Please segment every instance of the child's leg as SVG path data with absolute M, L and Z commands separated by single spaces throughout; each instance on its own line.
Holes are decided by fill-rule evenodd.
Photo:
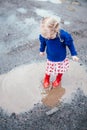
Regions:
M 58 87 L 61 81 L 62 77 L 62 75 L 64 74 L 60 73 L 56 76 L 56 80 L 52 83 L 53 88 Z
M 45 75 L 43 83 L 44 88 L 48 88 L 50 84 L 50 75 L 46 74 Z

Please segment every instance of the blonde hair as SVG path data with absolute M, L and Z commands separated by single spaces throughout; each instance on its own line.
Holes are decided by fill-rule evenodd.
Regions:
M 42 36 L 48 39 L 54 39 L 57 35 L 59 28 L 59 23 L 57 19 L 52 17 L 46 17 L 42 19 L 40 26 Z

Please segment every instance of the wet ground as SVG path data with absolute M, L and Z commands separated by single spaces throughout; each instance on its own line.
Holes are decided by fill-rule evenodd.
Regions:
M 67 103 L 71 103 L 71 102 L 73 98 L 73 94 L 76 93 L 76 92 L 78 88 L 83 92 L 86 97 L 87 93 L 87 86 L 86 88 L 87 80 L 87 75 L 86 68 L 85 66 L 81 66 L 80 63 L 75 63 L 77 62 L 70 61 L 70 67 L 68 71 L 63 75 L 63 79 L 61 84 L 60 84 L 59 88 L 53 89 L 51 89 L 51 85 L 50 83 L 50 87 L 48 90 L 44 90 L 42 85 L 42 81 L 46 65 L 45 62 L 32 63 L 28 65 L 23 65 L 15 68 L 9 72 L 0 76 L 0 99 L 3 99 L 1 100 L 0 101 L 0 106 L 6 111 L 10 113 L 12 113 L 14 112 L 18 114 L 22 112 L 25 112 L 33 108 L 34 106 L 34 104 L 40 103 L 45 105 L 48 107 L 54 107 L 62 102 Z M 53 76 L 51 76 L 51 82 L 56 78 Z M 78 72 L 77 74 L 73 73 L 73 71 Z M 83 76 L 84 74 L 84 78 Z M 36 78 L 33 78 L 34 77 Z
M 87 70 L 87 50 L 86 52 L 87 44 L 86 45 L 87 37 L 87 19 L 86 15 L 87 9 L 87 0 L 80 1 L 82 0 L 69 0 L 71 1 L 64 0 L 58 1 L 60 0 L 41 0 L 43 1 L 35 0 L 31 1 L 31 0 L 22 1 L 18 0 L 19 1 L 13 0 L 4 0 L 0 2 L 0 75 L 0 108 L 1 106 L 0 113 L 0 130 L 87 130 Z M 44 16 L 48 16 L 51 15 L 56 15 L 61 21 L 61 26 L 69 31 L 73 36 L 80 60 L 78 64 L 70 60 L 70 68 L 68 72 L 63 76 L 61 87 L 55 90 L 51 90 L 47 92 L 44 91 L 41 84 L 44 73 L 44 68 L 46 60 L 45 57 L 39 57 L 39 43 L 38 39 L 39 31 L 39 25 L 40 19 Z M 69 51 L 68 53 L 68 57 L 71 58 Z

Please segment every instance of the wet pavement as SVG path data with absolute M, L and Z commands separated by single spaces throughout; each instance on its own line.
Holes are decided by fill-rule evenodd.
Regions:
M 75 1 L 77 0 L 44 0 L 25 0 L 27 1 L 16 0 L 12 1 L 8 0 L 4 0 L 0 2 L 0 130 L 87 130 L 87 70 L 87 50 L 86 52 L 87 44 L 86 45 L 87 37 L 87 19 L 86 15 L 87 9 L 87 0 L 80 1 L 82 0 Z M 39 55 L 39 43 L 38 39 L 39 31 L 39 23 L 41 18 L 45 16 L 49 16 L 51 15 L 56 15 L 57 18 L 61 20 L 61 26 L 69 31 L 73 36 L 80 60 L 79 63 L 74 62 L 70 59 L 70 66 L 69 71 L 64 74 L 62 82 L 59 88 L 46 91 L 43 89 L 42 82 L 43 77 L 45 69 L 46 57 L 41 58 Z M 68 53 L 68 57 L 71 58 L 69 51 Z M 53 80 L 53 77 L 50 79 Z
M 86 85 L 87 83 L 87 76 L 86 67 L 84 66 L 80 66 L 80 64 L 72 61 L 70 61 L 70 67 L 68 71 L 63 75 L 63 79 L 61 84 L 58 88 L 50 90 L 52 89 L 44 90 L 42 84 L 42 80 L 44 75 L 45 67 L 46 66 L 45 62 L 39 63 L 33 63 L 28 65 L 24 65 L 15 68 L 6 74 L 1 75 L 0 78 L 0 99 L 2 99 L 0 102 L 0 106 L 6 111 L 10 113 L 12 113 L 14 112 L 18 114 L 21 112 L 25 112 L 31 110 L 34 106 L 34 104 L 41 103 L 41 104 L 43 103 L 47 106 L 52 107 L 52 108 L 59 104 L 61 101 L 64 102 L 70 103 L 71 102 L 73 98 L 73 94 L 76 93 L 77 89 L 81 89 L 82 92 L 83 90 L 84 95 L 87 95 L 87 89 Z M 54 78 L 52 75 L 50 81 L 54 80 Z M 84 78 L 83 76 L 84 74 Z M 73 73 L 74 72 L 76 73 Z

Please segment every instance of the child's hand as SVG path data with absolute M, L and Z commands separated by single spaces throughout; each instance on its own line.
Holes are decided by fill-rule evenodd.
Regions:
M 77 61 L 78 63 L 79 59 L 77 56 L 76 56 L 72 56 L 73 61 Z
M 46 54 L 44 52 L 40 52 L 40 56 L 42 56 Z

